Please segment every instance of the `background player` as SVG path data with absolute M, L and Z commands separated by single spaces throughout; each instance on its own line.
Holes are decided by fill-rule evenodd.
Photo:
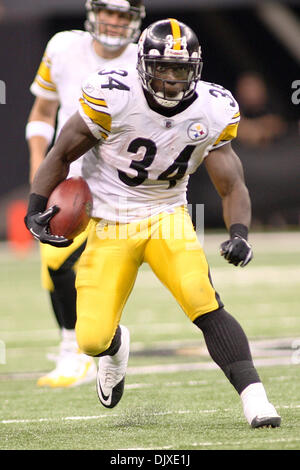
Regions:
M 245 266 L 252 260 L 252 250 L 247 240 L 251 214 L 251 206 L 241 163 L 229 143 L 236 135 L 239 118 L 238 104 L 229 91 L 220 86 L 200 81 L 202 62 L 201 50 L 196 36 L 190 28 L 174 19 L 168 19 L 151 24 L 140 37 L 137 70 L 128 68 L 116 71 L 106 71 L 90 76 L 84 84 L 79 110 L 66 124 L 56 144 L 40 167 L 33 182 L 26 221 L 27 226 L 43 243 L 68 244 L 69 240 L 49 234 L 48 223 L 57 208 L 53 206 L 44 213 L 51 190 L 68 174 L 69 164 L 90 148 L 94 149 L 85 155 L 83 170 L 94 196 L 93 218 L 90 225 L 87 246 L 80 260 L 76 282 L 78 301 L 76 332 L 79 345 L 88 354 L 99 357 L 97 388 L 99 399 L 104 406 L 113 408 L 122 397 L 129 351 L 128 331 L 119 325 L 124 306 L 134 284 L 140 264 L 147 262 L 156 275 L 171 292 L 188 317 L 203 333 L 209 353 L 222 370 L 241 397 L 245 417 L 252 427 L 279 426 L 281 419 L 268 399 L 253 362 L 247 338 L 241 326 L 226 310 L 212 284 L 206 259 L 185 206 L 189 175 L 203 162 L 222 200 L 224 220 L 231 238 L 221 244 L 221 253 L 231 264 Z
M 87 18 L 85 25 L 87 31 L 66 31 L 58 33 L 49 41 L 35 79 L 30 89 L 36 97 L 26 127 L 26 135 L 30 151 L 30 176 L 31 182 L 37 169 L 43 160 L 54 135 L 56 116 L 57 120 L 56 136 L 58 135 L 65 122 L 77 109 L 83 78 L 93 71 L 108 66 L 113 69 L 132 62 L 136 64 L 137 46 L 134 42 L 138 39 L 142 19 L 145 15 L 143 0 L 88 0 L 86 4 Z M 49 292 L 54 313 L 60 327 L 61 335 L 60 351 L 58 356 L 55 369 L 38 380 L 39 386 L 64 387 L 78 385 L 95 379 L 96 369 L 93 359 L 78 352 L 75 334 L 76 310 L 75 268 L 86 242 L 86 232 L 75 239 L 73 245 L 61 250 L 48 245 L 41 245 L 42 284 Z M 70 166 L 69 176 L 81 176 L 81 159 Z

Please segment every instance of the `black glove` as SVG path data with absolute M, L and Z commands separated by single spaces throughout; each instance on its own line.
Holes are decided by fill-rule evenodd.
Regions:
M 27 214 L 24 219 L 26 227 L 27 227 L 34 237 L 36 239 L 42 243 L 48 244 L 57 247 L 66 247 L 70 245 L 73 241 L 66 238 L 62 236 L 53 235 L 50 231 L 49 227 L 49 223 L 51 219 L 59 210 L 59 206 L 53 206 L 45 211 L 45 208 L 47 203 L 47 199 L 41 196 L 34 194 L 30 194 L 30 200 Z
M 236 230 L 230 229 L 231 239 L 226 241 L 221 244 L 220 248 L 220 252 L 223 257 L 230 263 L 236 266 L 240 265 L 242 267 L 246 266 L 250 262 L 253 257 L 253 254 L 251 246 L 247 240 L 248 229 L 240 224 L 236 224 L 235 228 L 240 226 L 243 230 Z M 242 232 L 245 238 L 239 233 L 239 231 Z

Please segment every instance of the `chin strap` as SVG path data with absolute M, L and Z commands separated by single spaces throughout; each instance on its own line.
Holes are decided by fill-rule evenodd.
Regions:
M 182 100 L 184 93 L 185 92 L 181 92 L 176 95 L 173 100 L 169 100 L 165 98 L 164 97 L 164 93 L 162 92 L 156 92 L 156 94 L 153 90 L 153 96 L 157 103 L 161 106 L 168 108 L 172 108 L 178 105 Z

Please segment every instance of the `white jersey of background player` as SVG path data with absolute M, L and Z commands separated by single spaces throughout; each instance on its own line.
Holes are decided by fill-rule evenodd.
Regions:
M 137 45 L 132 43 L 128 44 L 122 54 L 112 59 L 106 59 L 98 55 L 92 46 L 93 38 L 89 32 L 77 30 L 59 32 L 53 36 L 47 45 L 43 59 L 35 79 L 30 88 L 31 92 L 36 96 L 51 100 L 58 100 L 60 105 L 57 117 L 57 122 L 56 135 L 58 135 L 65 122 L 77 109 L 78 98 L 84 78 L 92 72 L 107 66 L 108 62 L 110 67 L 118 67 L 123 66 L 129 63 L 135 63 L 137 54 Z M 71 166 L 69 176 L 81 176 L 81 159 Z

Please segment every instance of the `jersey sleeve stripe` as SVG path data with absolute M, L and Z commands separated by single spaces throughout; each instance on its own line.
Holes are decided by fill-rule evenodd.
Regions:
M 238 124 L 239 122 L 235 123 L 230 123 L 221 133 L 218 138 L 213 145 L 213 147 L 217 146 L 219 143 L 224 142 L 230 141 L 236 137 L 237 135 Z
M 35 81 L 38 85 L 39 86 L 44 89 L 50 91 L 56 92 L 57 91 L 55 85 L 52 84 L 52 83 L 44 81 L 40 76 L 37 76 L 35 79 Z
M 100 131 L 101 132 L 101 136 L 105 141 L 108 137 L 108 134 L 107 134 L 102 131 Z
M 240 121 L 240 116 L 236 117 L 234 120 L 233 118 L 229 124 L 230 125 L 236 124 L 237 122 L 237 125 Z
M 111 130 L 111 121 L 112 123 L 111 115 L 102 111 L 100 111 L 93 109 L 81 98 L 80 99 L 80 103 L 84 113 L 87 116 L 96 124 L 100 127 L 102 132 L 108 137 L 108 134 Z
M 96 104 L 98 106 L 102 106 L 107 108 L 107 105 L 104 99 L 97 99 L 90 96 L 87 93 L 83 92 L 83 96 L 86 102 L 93 104 Z
M 51 62 L 47 57 L 45 54 L 37 72 L 37 74 L 35 80 L 36 82 L 41 88 L 52 91 L 56 91 L 56 86 L 53 82 L 51 76 Z

